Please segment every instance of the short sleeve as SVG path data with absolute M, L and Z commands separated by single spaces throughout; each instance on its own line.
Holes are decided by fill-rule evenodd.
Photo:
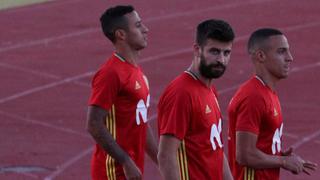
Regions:
M 101 107 L 106 110 L 108 111 L 114 102 L 116 98 L 120 88 L 120 80 L 118 75 L 115 70 L 109 69 L 105 68 L 100 69 L 95 75 L 92 82 L 92 89 L 91 96 L 89 101 L 89 105 L 95 105 Z
M 265 108 L 265 104 L 262 97 L 252 95 L 245 98 L 241 103 L 238 108 L 236 123 L 236 131 L 248 131 L 257 134 L 259 133 L 260 125 L 261 121 L 263 117 L 263 112 Z
M 170 95 L 164 96 L 161 98 L 158 107 L 158 120 L 159 134 L 161 135 L 168 134 L 173 135 L 178 138 L 178 139 L 183 140 L 189 127 L 191 116 L 191 103 L 190 96 L 185 92 L 180 92 L 178 93 L 174 93 Z

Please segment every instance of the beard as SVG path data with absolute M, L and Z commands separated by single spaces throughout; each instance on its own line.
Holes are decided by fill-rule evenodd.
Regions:
M 220 77 L 224 74 L 226 67 L 226 66 L 221 63 L 217 61 L 215 62 L 217 63 L 206 64 L 206 61 L 204 56 L 202 54 L 200 57 L 200 62 L 199 71 L 202 76 L 208 79 L 216 79 Z

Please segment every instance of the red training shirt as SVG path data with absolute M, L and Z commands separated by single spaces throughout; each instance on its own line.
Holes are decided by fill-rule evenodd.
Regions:
M 271 180 L 275 180 L 279 179 L 280 168 L 260 169 L 255 169 L 239 165 L 236 161 L 236 131 L 245 131 L 253 133 L 257 135 L 257 140 L 256 147 L 263 152 L 270 155 L 280 156 L 281 146 L 281 139 L 283 126 L 282 119 L 281 109 L 278 97 L 276 93 L 266 85 L 263 82 L 257 75 L 243 84 L 236 93 L 232 99 L 228 107 L 229 123 L 229 133 L 228 152 L 230 166 L 233 176 L 238 180 L 252 180 L 256 179 Z
M 92 93 L 88 104 L 98 106 L 109 112 L 109 115 L 106 119 L 106 130 L 110 132 L 115 140 L 120 146 L 133 160 L 143 173 L 144 163 L 144 157 L 146 137 L 146 129 L 147 113 L 150 101 L 148 82 L 141 69 L 127 62 L 115 53 L 114 53 L 110 59 L 101 67 L 95 75 L 92 82 Z M 119 164 L 112 158 L 97 144 L 92 160 L 92 179 L 107 179 L 111 180 L 120 179 L 124 179 L 124 176 L 122 166 Z
M 223 155 L 222 132 L 222 120 L 215 89 L 207 87 L 193 75 L 189 72 L 186 71 L 170 83 L 161 97 L 158 106 L 158 120 L 159 134 L 161 135 L 170 134 L 181 140 L 181 144 L 178 150 L 178 159 L 180 171 L 180 176 L 182 180 L 195 179 L 204 180 L 202 179 L 222 180 L 223 176 Z

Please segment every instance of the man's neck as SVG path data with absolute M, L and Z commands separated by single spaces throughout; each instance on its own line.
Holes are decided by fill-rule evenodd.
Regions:
M 139 56 L 139 51 L 136 51 L 131 49 L 127 47 L 116 47 L 115 53 L 128 63 L 133 64 L 131 65 L 137 66 L 137 60 Z
M 206 87 L 211 88 L 211 87 L 213 83 L 213 79 L 209 79 L 202 76 L 199 70 L 197 69 L 200 69 L 194 66 L 196 65 L 192 64 L 188 69 L 188 71 L 192 74 L 202 83 L 203 83 Z
M 266 86 L 270 87 L 273 91 L 275 91 L 276 85 L 276 81 L 277 83 L 278 79 L 275 79 L 270 73 L 256 72 L 257 79 L 258 77 L 259 79 L 259 80 L 263 82 Z

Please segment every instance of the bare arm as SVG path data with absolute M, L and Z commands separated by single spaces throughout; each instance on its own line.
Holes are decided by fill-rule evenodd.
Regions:
M 131 158 L 123 150 L 116 142 L 113 138 L 111 134 L 106 129 L 105 124 L 105 120 L 108 115 L 108 112 L 101 108 L 97 106 L 89 106 L 88 108 L 87 121 L 87 129 L 88 131 L 99 145 L 113 158 L 119 163 L 123 165 L 124 172 L 127 178 L 129 179 L 134 178 L 141 179 L 141 173 L 139 169 L 135 164 Z
M 159 164 L 160 172 L 164 180 L 178 180 L 180 179 L 180 175 L 179 170 L 177 159 L 177 152 L 179 147 L 181 143 L 181 141 L 175 137 L 171 135 L 161 135 L 160 138 L 159 147 L 158 160 Z
M 257 135 L 249 132 L 237 131 L 236 136 L 236 159 L 238 163 L 244 165 L 258 169 L 265 168 L 276 168 L 281 167 L 292 172 L 293 173 L 297 174 L 303 171 L 304 173 L 306 170 L 305 168 L 311 169 L 305 166 L 305 161 L 295 154 L 291 154 L 287 156 L 279 156 L 269 155 L 263 152 L 256 148 Z M 308 165 L 309 166 L 309 162 Z
M 151 126 L 148 124 L 147 134 L 146 141 L 146 152 L 151 159 L 152 159 L 154 163 L 158 165 L 157 155 L 158 151 L 157 145 L 156 141 L 152 132 Z
M 223 157 L 224 155 L 223 168 L 223 179 L 226 180 L 233 180 L 233 178 L 228 162 L 227 158 L 224 153 Z

